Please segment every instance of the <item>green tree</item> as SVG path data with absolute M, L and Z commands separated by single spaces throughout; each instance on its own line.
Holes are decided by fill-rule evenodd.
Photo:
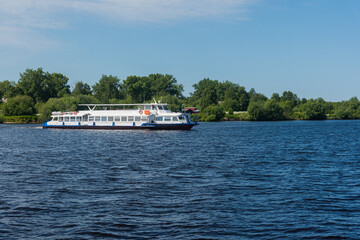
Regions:
M 294 110 L 293 103 L 290 101 L 282 101 L 279 103 L 282 109 L 283 109 L 283 113 L 286 119 L 291 119 L 293 118 Z
M 271 99 L 275 100 L 276 102 L 280 102 L 281 100 L 280 95 L 277 93 L 273 93 Z
M 326 115 L 324 107 L 321 101 L 311 99 L 301 106 L 304 119 L 307 120 L 324 120 L 326 119 Z
M 18 82 L 17 86 L 23 94 L 31 97 L 34 101 L 39 102 L 46 102 L 49 98 L 56 97 L 60 97 L 70 93 L 70 88 L 68 84 L 67 86 L 68 78 L 60 73 L 52 73 L 44 72 L 42 68 L 38 68 L 37 70 L 30 69 L 26 69 L 25 72 L 20 74 L 20 78 Z
M 270 99 L 266 101 L 264 105 L 265 115 L 266 115 L 265 118 L 266 120 L 273 121 L 284 120 L 285 118 L 283 109 L 277 101 L 273 99 Z
M 307 100 L 306 98 L 302 98 L 300 102 L 300 104 L 304 104 L 308 101 Z
M 242 111 L 246 111 L 250 102 L 250 98 L 248 94 L 249 93 L 244 92 L 244 93 L 240 95 L 239 101 L 240 109 L 238 110 Z
M 42 84 L 45 94 L 46 98 L 43 100 L 47 100 L 52 97 L 62 97 L 70 94 L 71 93 L 70 88 L 71 87 L 67 84 L 69 79 L 64 75 L 60 73 L 51 73 L 44 83 Z
M 3 111 L 2 111 L 4 116 L 12 116 L 27 115 L 31 115 L 35 113 L 34 104 L 32 98 L 28 96 L 19 95 L 13 98 L 9 98 L 6 103 L 3 103 Z
M 251 101 L 248 108 L 248 113 L 250 117 L 251 120 L 260 121 L 273 121 L 284 120 L 285 118 L 283 109 L 277 101 L 273 99 L 270 99 L 266 101 L 261 100 L 259 101 Z
M 327 102 L 322 98 L 317 98 L 316 101 L 318 101 L 322 106 L 325 112 L 325 114 L 327 114 L 331 113 L 331 112 L 333 109 L 333 104 L 329 102 Z
M 150 90 L 153 97 L 157 97 L 169 95 L 179 97 L 177 98 L 182 98 L 183 86 L 182 84 L 177 84 L 177 80 L 172 75 L 166 74 L 161 74 L 157 73 L 155 74 L 150 74 L 148 77 Z
M 217 94 L 220 101 L 224 101 L 224 105 L 225 109 L 229 108 L 230 107 L 234 109 L 232 110 L 239 111 L 246 111 L 247 108 L 250 100 L 248 93 L 245 90 L 245 88 L 237 84 L 227 81 L 226 81 L 222 83 L 219 83 L 219 91 L 217 91 Z
M 216 105 L 212 105 L 207 107 L 199 114 L 200 120 L 205 121 L 219 121 L 223 119 L 225 115 L 225 113 L 221 106 Z
M 191 97 L 193 102 L 202 110 L 211 105 L 217 105 L 218 103 L 217 89 L 220 83 L 216 80 L 210 80 L 209 78 L 205 78 L 197 83 L 193 85 L 193 86 L 195 90 Z
M 266 115 L 264 105 L 265 102 L 263 101 L 250 101 L 250 103 L 248 107 L 247 111 L 251 120 L 259 121 L 263 121 L 266 120 Z
M 338 107 L 337 107 L 334 114 L 337 119 L 352 119 L 352 117 L 353 117 L 351 112 L 350 109 L 347 108 L 345 104 L 342 104 Z
M 104 75 L 102 75 L 102 76 L 98 83 L 96 83 L 93 87 L 94 96 L 102 103 L 109 103 L 109 100 L 113 98 L 118 99 L 119 99 L 121 95 L 119 94 L 121 93 L 120 89 L 121 87 L 119 78 L 115 76 L 109 75 L 110 76 Z
M 253 92 L 251 95 L 250 101 L 262 101 L 264 102 L 268 100 L 268 99 L 264 94 Z
M 201 98 L 197 101 L 199 106 L 200 106 L 200 109 L 204 109 L 208 106 L 217 104 L 218 102 L 217 100 L 216 89 L 210 87 L 203 90 L 203 94 Z
M 293 108 L 299 104 L 300 102 L 300 101 L 296 94 L 295 94 L 290 91 L 284 91 L 280 99 L 282 101 L 289 101 L 291 104 Z
M 355 119 L 360 118 L 360 102 L 356 97 L 352 97 L 347 101 L 343 101 L 340 103 L 336 104 L 335 111 L 334 109 L 334 114 L 337 119 Z M 330 103 L 326 103 L 326 106 L 330 105 L 328 104 Z M 328 110 L 330 107 L 327 107 Z M 333 106 L 331 107 L 333 108 L 335 107 Z
M 6 80 L 1 82 L 0 83 L 0 103 L 2 100 L 2 98 L 6 98 L 15 97 L 18 93 L 18 89 L 16 87 L 16 83 L 11 81 Z
M 149 77 L 142 77 L 136 76 L 132 75 L 134 76 L 128 76 L 125 81 L 124 79 L 123 86 L 124 88 L 128 99 L 135 103 L 139 103 L 151 100 L 153 96 L 150 90 L 150 82 L 148 78 Z
M 235 110 L 234 109 L 237 111 L 241 110 L 239 102 L 235 100 L 230 98 L 226 98 L 222 105 L 225 110 L 225 111 L 229 111 L 229 109 Z
M 256 92 L 254 88 L 251 88 L 249 92 L 248 92 L 250 99 L 252 98 L 255 93 L 256 95 Z
M 72 92 L 73 97 L 74 96 L 79 95 L 91 95 L 92 93 L 91 87 L 86 83 L 84 83 L 81 81 L 80 81 L 76 83 L 74 88 Z

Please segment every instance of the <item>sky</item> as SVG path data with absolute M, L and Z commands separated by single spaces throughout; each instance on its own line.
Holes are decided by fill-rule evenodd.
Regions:
M 360 99 L 360 0 L 355 0 L 11 0 L 0 0 L 0 80 L 18 81 L 20 74 L 28 68 L 35 69 L 42 67 L 44 71 L 61 73 L 67 76 L 72 88 L 78 80 L 92 85 L 99 81 L 103 74 L 116 76 L 123 80 L 129 75 L 146 76 L 152 73 L 172 74 L 184 87 L 184 94 L 188 96 L 194 90 L 192 85 L 205 78 L 222 81 L 228 80 L 243 86 L 248 90 L 252 88 L 269 97 L 276 92 L 291 91 L 301 98 L 316 98 L 321 97 L 328 101 L 341 101 L 356 96 Z

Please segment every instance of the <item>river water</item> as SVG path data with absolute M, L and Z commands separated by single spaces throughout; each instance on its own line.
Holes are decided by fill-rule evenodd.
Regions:
M 359 239 L 360 232 L 360 121 L 291 121 L 287 122 L 238 122 L 202 123 L 190 131 L 139 131 L 61 130 L 41 129 L 39 125 L 0 125 L 0 239 L 311 239 Z

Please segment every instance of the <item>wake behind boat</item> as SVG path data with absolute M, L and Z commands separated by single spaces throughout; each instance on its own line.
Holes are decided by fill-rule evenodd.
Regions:
M 189 130 L 198 123 L 191 120 L 190 115 L 186 113 L 175 112 L 171 112 L 168 107 L 168 104 L 163 104 L 154 102 L 156 103 L 142 104 L 79 104 L 79 106 L 86 106 L 89 110 L 84 110 L 69 112 L 53 112 L 50 121 L 43 123 L 42 128 L 71 129 L 126 129 L 124 130 L 137 129 L 166 130 Z M 110 108 L 116 108 L 113 110 Z

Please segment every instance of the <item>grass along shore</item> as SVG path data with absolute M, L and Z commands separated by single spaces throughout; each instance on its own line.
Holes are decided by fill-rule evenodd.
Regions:
M 19 124 L 36 123 L 41 123 L 41 122 L 38 115 L 30 115 L 12 116 L 4 116 L 0 115 L 0 123 L 13 124 Z

